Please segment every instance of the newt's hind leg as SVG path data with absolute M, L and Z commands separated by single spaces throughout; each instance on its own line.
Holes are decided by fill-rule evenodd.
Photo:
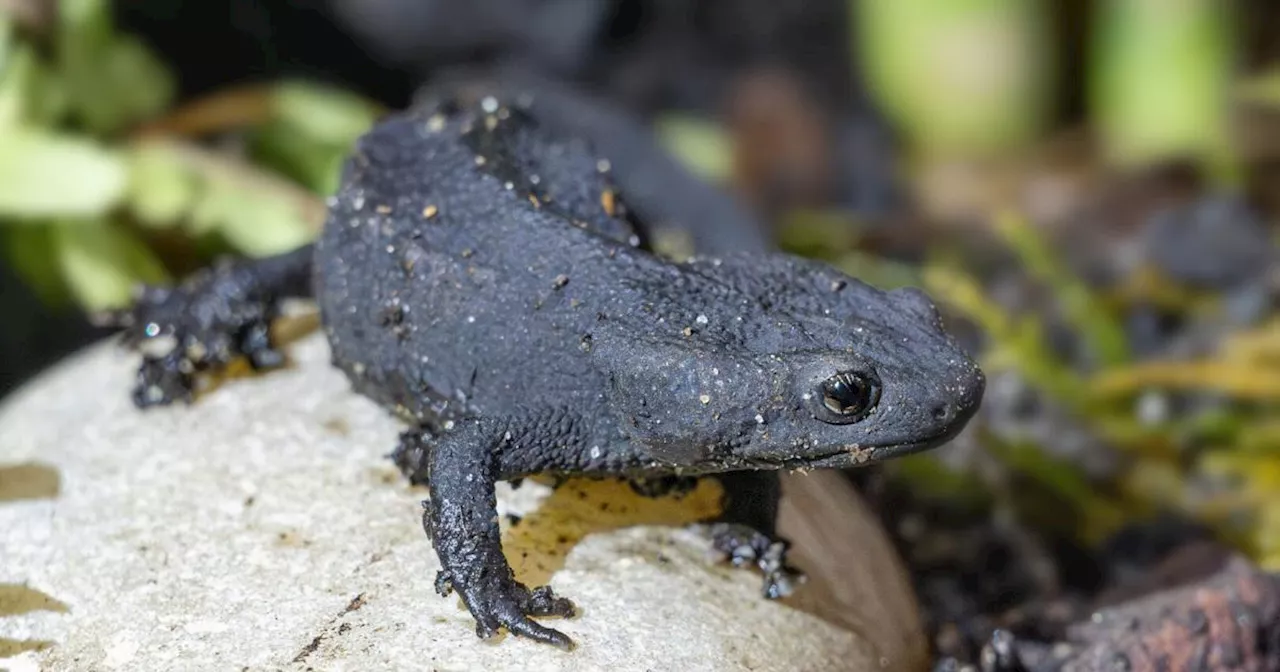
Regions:
M 419 425 L 401 432 L 395 450 L 388 456 L 412 485 L 418 486 L 427 485 L 433 446 L 439 441 L 439 435 L 432 429 L 424 425 Z
M 175 341 L 172 350 L 162 355 L 144 355 L 131 396 L 139 408 L 191 400 L 197 373 L 223 368 L 236 357 L 244 356 L 255 370 L 266 370 L 282 366 L 285 357 L 272 345 L 269 328 L 284 299 L 313 297 L 311 278 L 313 246 L 309 245 L 288 253 L 260 259 L 224 262 L 194 274 L 176 287 L 144 287 L 131 307 L 105 315 L 102 324 L 124 327 L 123 340 L 133 348 L 148 340 L 167 336 Z

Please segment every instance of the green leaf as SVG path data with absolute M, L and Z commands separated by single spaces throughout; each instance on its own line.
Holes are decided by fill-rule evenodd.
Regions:
M 136 38 L 116 35 L 106 5 L 100 0 L 64 0 L 60 7 L 59 61 L 60 73 L 66 82 L 69 103 L 76 118 L 94 133 L 108 134 L 153 115 L 168 106 L 174 90 L 172 76 L 164 65 Z
M 57 124 L 67 112 L 69 102 L 66 89 L 62 80 L 58 78 L 48 64 L 42 61 L 33 59 L 26 78 L 24 118 L 28 124 L 47 127 Z
M 119 123 L 123 125 L 151 117 L 167 108 L 171 102 L 176 88 L 173 78 L 167 67 L 138 39 L 126 35 L 114 40 L 107 50 L 104 66 L 105 77 L 111 86 L 118 87 L 115 92 L 115 102 L 118 106 Z
M 308 225 L 300 206 L 288 197 L 265 191 L 257 191 L 220 176 L 210 176 L 205 190 L 197 201 L 191 213 L 191 230 L 198 233 L 216 231 L 225 237 L 239 252 L 253 257 L 262 256 L 288 251 L 308 242 L 313 238 L 312 227 Z
M 58 216 L 83 217 L 103 214 L 116 205 L 125 192 L 127 173 L 124 163 L 120 156 L 87 139 L 69 135 L 61 135 L 29 128 L 13 128 L 5 130 L 5 136 L 0 145 L 0 216 L 31 218 Z
M 48 306 L 63 306 L 71 300 L 55 258 L 55 243 L 51 226 L 8 226 L 0 228 L 4 243 L 3 248 L 8 264 L 34 293 L 41 302 Z
M 255 162 L 295 180 L 317 194 L 330 194 L 337 190 L 340 174 L 341 163 L 349 153 L 350 147 L 344 146 L 340 147 L 316 141 L 309 136 L 282 122 L 271 122 L 252 135 L 252 154 Z
M 277 118 L 292 127 L 295 131 L 304 133 L 314 140 L 344 148 L 349 146 L 372 125 L 378 114 L 378 108 L 354 93 L 319 84 L 295 81 L 282 83 L 276 88 L 273 101 Z
M 1227 104 L 1239 42 L 1233 39 L 1231 8 L 1214 0 L 1183 0 L 1169 4 L 1147 0 L 1117 0 L 1099 4 L 1089 45 L 1088 93 L 1090 107 L 1106 151 L 1113 159 L 1134 165 L 1176 158 L 1214 159 L 1228 150 L 1229 108 Z
M 730 176 L 733 149 L 732 140 L 724 130 L 716 124 L 684 115 L 668 115 L 657 119 L 656 128 L 661 144 L 694 172 L 710 180 L 723 181 Z
M 313 235 L 301 212 L 287 202 L 275 199 L 254 196 L 241 202 L 236 216 L 227 218 L 219 229 L 232 245 L 248 256 L 257 257 L 280 253 L 295 249 L 311 241 Z
M 94 95 L 101 92 L 101 84 L 98 70 L 111 39 L 111 25 L 105 2 L 101 0 L 62 0 L 59 5 L 58 33 L 56 41 L 60 74 L 67 80 L 69 93 L 78 114 L 85 105 L 92 107 Z M 107 99 L 98 101 L 106 106 L 110 104 L 110 92 L 107 92 Z
M 10 14 L 4 11 L 0 10 L 0 72 L 3 72 L 7 64 L 6 57 L 14 43 L 13 37 L 15 32 L 14 22 Z
M 7 24 L 0 15 L 0 128 L 9 128 L 17 125 L 22 120 L 26 88 L 27 73 L 31 68 L 35 57 L 30 49 L 17 46 L 9 49 L 4 38 Z
M 83 40 L 101 40 L 108 36 L 111 28 L 108 10 L 105 0 L 60 0 L 58 14 L 61 24 L 61 28 L 65 31 L 73 32 Z
M 25 45 L 18 45 L 6 54 L 0 54 L 0 128 L 10 128 L 23 124 L 39 126 L 49 126 L 55 124 L 65 109 L 66 97 L 60 81 L 37 56 L 35 50 Z
M 961 156 L 1013 150 L 1027 146 L 1049 125 L 1054 86 L 1051 4 L 1043 0 L 894 0 L 850 2 L 850 15 L 857 36 L 851 41 L 870 94 L 897 128 L 901 128 L 907 143 L 932 156 Z
M 92 311 L 121 307 L 129 303 L 133 289 L 139 282 L 158 283 L 166 281 L 167 276 L 161 264 L 144 244 L 128 231 L 100 219 L 87 222 L 61 222 L 52 226 L 58 266 L 74 297 L 86 309 Z
M 167 152 L 163 146 L 152 144 L 141 144 L 130 153 L 130 174 L 128 200 L 133 211 L 141 223 L 158 228 L 164 228 L 177 225 L 194 204 L 197 194 L 197 181 L 184 164 Z

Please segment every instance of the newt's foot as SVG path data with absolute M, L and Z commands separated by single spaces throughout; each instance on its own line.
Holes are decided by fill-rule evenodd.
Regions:
M 403 475 L 410 481 L 411 485 L 420 486 L 428 484 L 432 446 L 437 442 L 437 437 L 433 431 L 425 427 L 415 427 L 400 433 L 395 451 L 386 456 L 391 459 Z
M 715 549 L 735 566 L 740 567 L 753 564 L 764 574 L 763 595 L 770 600 L 790 595 L 798 585 L 806 580 L 805 575 L 799 570 L 787 564 L 786 559 L 789 542 L 781 539 L 774 539 L 745 525 L 724 522 L 710 524 L 709 529 Z
M 160 338 L 172 338 L 172 348 L 165 354 L 144 356 L 132 393 L 134 404 L 141 408 L 190 401 L 194 395 L 198 373 L 223 367 L 243 355 L 254 370 L 268 370 L 283 366 L 286 357 L 271 344 L 270 323 L 277 313 L 274 298 L 260 295 L 253 286 L 253 276 L 243 267 L 229 262 L 197 273 L 177 287 L 145 287 L 138 294 L 133 305 L 128 308 L 98 316 L 99 324 L 123 327 L 122 341 L 129 347 L 138 348 L 145 342 Z
M 143 408 L 155 405 L 166 405 L 176 401 L 191 402 L 195 385 L 194 377 L 197 366 L 176 348 L 163 356 L 145 355 L 137 373 L 131 397 L 136 407 Z
M 555 646 L 564 650 L 571 650 L 575 646 L 573 640 L 563 633 L 535 622 L 530 617 L 558 616 L 568 618 L 577 615 L 576 606 L 569 599 L 556 596 L 550 586 L 542 586 L 531 590 L 511 577 L 482 574 L 466 586 L 456 588 L 476 622 L 476 634 L 483 639 L 494 637 L 503 626 L 512 634 Z M 448 596 L 455 588 L 454 578 L 446 571 L 442 571 L 436 576 L 435 589 L 442 596 Z

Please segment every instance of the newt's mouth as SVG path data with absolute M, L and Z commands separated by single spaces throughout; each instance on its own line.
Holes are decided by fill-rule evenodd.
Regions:
M 783 461 L 778 465 L 784 469 L 839 469 L 852 468 L 912 454 L 940 446 L 956 437 L 968 423 L 961 422 L 953 424 L 937 434 L 915 442 L 877 446 L 851 446 L 809 459 L 792 459 Z

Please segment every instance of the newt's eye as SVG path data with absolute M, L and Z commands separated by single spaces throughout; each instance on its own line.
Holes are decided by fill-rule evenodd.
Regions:
M 879 396 L 879 386 L 874 377 L 857 372 L 847 371 L 838 373 L 821 383 L 819 391 L 823 408 L 835 417 L 823 418 L 829 422 L 844 424 L 854 422 L 864 417 L 875 406 Z

